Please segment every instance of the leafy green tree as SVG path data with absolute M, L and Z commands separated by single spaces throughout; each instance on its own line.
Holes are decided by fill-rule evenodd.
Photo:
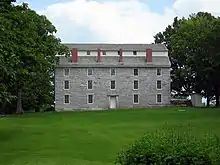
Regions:
M 15 93 L 11 94 L 12 96 L 16 96 L 17 104 L 17 113 L 23 113 L 22 103 L 22 99 L 25 95 L 24 96 L 24 91 L 29 91 L 29 94 L 34 91 L 34 100 L 41 98 L 47 93 L 47 95 L 51 93 L 51 78 L 53 71 L 54 66 L 57 61 L 56 54 L 64 55 L 69 55 L 69 49 L 62 44 L 60 39 L 55 37 L 56 29 L 52 24 L 45 16 L 39 15 L 33 10 L 30 9 L 26 3 L 24 3 L 21 5 L 14 5 L 11 3 L 15 1 L 5 0 L 3 3 L 5 7 L 1 9 L 1 13 L 0 18 L 1 22 L 0 35 L 1 44 L 0 53 L 0 62 L 4 65 L 0 68 L 2 72 L 2 77 L 1 81 L 4 86 L 8 87 L 9 79 L 13 79 L 11 86 Z M 0 92 L 0 97 L 2 94 Z M 28 96 L 28 93 L 25 94 Z

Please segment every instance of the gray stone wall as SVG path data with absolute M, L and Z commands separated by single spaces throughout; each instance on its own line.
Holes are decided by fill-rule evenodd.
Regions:
M 139 76 L 133 76 L 133 68 L 116 68 L 116 76 L 110 76 L 110 68 L 93 68 L 93 76 L 87 76 L 87 68 L 70 68 L 70 75 L 65 77 L 63 73 L 63 69 L 61 66 L 56 68 L 55 73 L 55 106 L 56 110 L 69 110 L 92 109 L 109 109 L 109 94 L 118 95 L 118 108 L 148 107 L 153 106 L 164 106 L 170 104 L 170 73 L 169 68 L 162 68 L 162 75 L 157 77 L 156 72 L 156 68 L 139 68 Z M 87 104 L 87 94 L 94 94 L 94 104 Z M 63 85 L 64 80 L 70 80 L 70 89 L 65 91 Z M 133 90 L 133 80 L 139 80 L 139 90 Z M 133 104 L 133 94 L 139 94 L 139 104 Z M 116 90 L 110 90 L 110 83 L 111 79 L 116 81 Z M 64 104 L 64 97 L 65 93 L 70 95 L 70 104 Z M 93 89 L 88 91 L 87 86 L 87 81 L 92 79 L 93 83 Z M 156 81 L 161 79 L 162 83 L 162 89 L 157 91 L 156 86 Z M 162 103 L 156 103 L 156 94 L 162 94 Z

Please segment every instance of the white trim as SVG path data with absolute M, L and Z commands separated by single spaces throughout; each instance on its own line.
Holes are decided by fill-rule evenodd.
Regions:
M 87 91 L 88 90 L 93 90 L 93 84 L 93 80 L 87 80 Z M 88 84 L 89 86 L 89 81 L 91 81 L 92 83 L 92 88 L 90 89 L 88 87 L 89 87 Z
M 156 103 L 158 104 L 162 104 L 163 100 L 162 98 L 163 98 L 161 93 L 157 93 L 156 96 Z M 161 102 L 158 102 L 157 97 L 157 95 L 161 95 Z
M 133 104 L 140 104 L 139 103 L 139 101 L 140 97 L 139 99 L 140 95 L 141 94 L 135 93 L 134 92 L 132 96 L 133 98 Z M 134 101 L 134 95 L 138 95 L 138 102 L 136 103 Z
M 116 76 L 117 73 L 116 72 L 116 68 L 110 68 L 110 72 L 110 76 Z M 111 72 L 112 74 L 112 69 L 114 69 L 115 71 L 115 75 L 112 75 Z
M 133 75 L 133 76 L 139 76 L 139 69 L 138 68 L 134 68 L 133 71 Z M 136 75 L 134 73 L 135 73 L 135 69 L 137 69 L 138 74 Z
M 162 68 L 156 68 L 156 75 L 157 77 L 161 77 L 162 75 Z M 160 69 L 161 70 L 161 74 L 159 75 L 157 75 L 157 70 Z
M 70 68 L 63 68 L 63 76 L 68 77 L 70 74 Z M 65 69 L 68 69 L 68 75 L 65 75 Z
M 158 90 L 162 90 L 162 80 L 157 80 L 156 83 L 156 89 Z M 160 81 L 161 83 L 161 88 L 157 88 L 157 82 Z
M 93 68 L 87 68 L 87 75 L 87 76 L 92 76 L 93 74 Z M 90 75 L 88 73 L 89 73 L 89 69 L 91 69 L 92 74 Z
M 70 80 L 64 80 L 63 83 L 63 90 L 70 90 L 70 85 Z M 65 89 L 65 81 L 68 81 L 68 86 L 69 88 L 67 89 Z
M 116 90 L 116 80 L 110 80 L 110 90 Z M 114 81 L 115 81 L 115 88 L 113 89 L 111 89 L 111 82 Z
M 138 79 L 134 79 L 133 82 L 133 90 L 139 90 L 139 80 Z M 138 89 L 135 89 L 134 86 L 134 81 L 137 81 L 138 83 Z
M 87 96 L 87 104 L 94 104 L 94 94 L 92 93 L 88 93 Z M 92 103 L 89 103 L 89 95 L 92 95 Z
M 70 104 L 70 94 L 64 94 L 63 99 L 63 104 L 68 105 Z M 68 95 L 69 97 L 69 103 L 65 103 L 65 96 Z

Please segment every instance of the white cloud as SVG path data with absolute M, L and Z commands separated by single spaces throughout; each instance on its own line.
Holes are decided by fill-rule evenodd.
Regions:
M 86 29 L 88 32 L 80 37 L 89 37 L 92 33 L 94 43 L 95 42 L 126 43 L 149 43 L 153 42 L 153 35 L 162 30 L 169 24 L 172 23 L 173 19 L 176 15 L 182 16 L 186 16 L 193 12 L 204 11 L 211 12 L 218 15 L 218 6 L 220 6 L 220 0 L 176 0 L 171 8 L 166 8 L 162 14 L 152 12 L 147 5 L 147 0 L 145 4 L 139 0 L 115 0 L 102 2 L 94 0 L 73 0 L 65 3 L 59 3 L 49 6 L 44 10 L 38 12 L 46 15 L 52 22 L 56 26 L 58 31 L 57 35 L 61 38 L 63 42 L 75 42 L 74 35 L 82 33 L 82 29 Z

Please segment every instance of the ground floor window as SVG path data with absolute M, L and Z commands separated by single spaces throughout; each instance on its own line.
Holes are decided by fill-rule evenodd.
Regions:
M 64 102 L 65 104 L 69 104 L 70 102 L 70 96 L 68 95 L 64 95 Z
M 133 97 L 133 102 L 134 104 L 138 104 L 139 102 L 139 95 L 138 94 L 134 94 Z
M 93 103 L 93 99 L 94 99 L 92 94 L 89 94 L 87 100 L 88 104 L 92 104 Z
M 157 103 L 161 103 L 162 101 L 162 95 L 161 94 L 157 94 Z

